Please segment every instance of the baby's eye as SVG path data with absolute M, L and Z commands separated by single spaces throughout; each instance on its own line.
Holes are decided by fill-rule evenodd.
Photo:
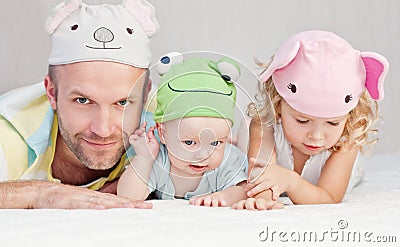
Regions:
M 184 143 L 189 146 L 191 145 L 195 145 L 196 144 L 195 141 L 189 140 L 185 140 Z
M 117 104 L 122 107 L 126 107 L 129 103 L 128 100 L 120 100 L 122 101 L 118 101 Z
M 310 121 L 308 120 L 304 120 L 296 119 L 296 121 L 300 124 L 306 124 Z
M 223 142 L 220 141 L 215 141 L 210 144 L 213 146 L 217 146 Z
M 83 104 L 81 105 L 88 104 L 90 103 L 89 99 L 81 97 L 77 98 L 74 100 L 79 104 Z

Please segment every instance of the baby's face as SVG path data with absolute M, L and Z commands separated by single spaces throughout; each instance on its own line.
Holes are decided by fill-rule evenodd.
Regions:
M 189 118 L 176 119 L 163 123 L 163 134 L 160 139 L 166 145 L 171 165 L 171 172 L 178 176 L 189 177 L 195 177 L 202 176 L 205 171 L 217 168 L 223 160 L 225 147 L 229 136 L 231 135 L 231 123 L 228 119 L 207 117 L 187 117 Z

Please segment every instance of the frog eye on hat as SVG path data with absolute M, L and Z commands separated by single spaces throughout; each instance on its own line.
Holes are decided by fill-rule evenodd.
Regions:
M 170 52 L 160 58 L 159 62 L 157 65 L 157 69 L 159 74 L 162 75 L 169 71 L 172 66 L 173 65 L 178 64 L 183 62 L 183 57 L 181 53 L 177 52 Z
M 240 68 L 237 62 L 230 58 L 226 57 L 224 57 L 217 62 L 217 68 L 223 79 L 227 82 L 231 83 L 235 82 L 239 79 L 240 75 Z

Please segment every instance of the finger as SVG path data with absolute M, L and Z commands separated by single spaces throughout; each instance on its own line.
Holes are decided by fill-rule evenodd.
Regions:
M 255 209 L 255 204 L 256 202 L 254 198 L 248 198 L 245 203 L 245 209 L 251 210 L 255 210 L 256 208 Z
M 277 202 L 273 205 L 272 209 L 283 209 L 284 208 L 284 204 L 281 202 Z
M 149 131 L 148 135 L 148 139 L 150 143 L 157 144 L 158 144 L 158 142 L 154 134 L 154 131 Z
M 277 201 L 280 195 L 279 188 L 278 186 L 274 186 L 269 189 L 272 191 L 272 199 L 275 201 Z
M 271 182 L 267 181 L 264 181 L 259 184 L 253 187 L 251 190 L 247 191 L 247 196 L 250 197 L 251 197 L 257 194 L 270 189 L 272 186 Z
M 204 206 L 211 206 L 212 202 L 212 198 L 208 196 L 204 198 L 203 203 Z
M 195 197 L 191 197 L 189 200 L 189 204 L 192 204 L 193 205 L 195 201 Z
M 257 198 L 255 202 L 255 205 L 256 209 L 261 210 L 266 210 L 267 208 L 267 201 L 265 199 L 261 198 Z
M 246 200 L 242 200 L 238 202 L 234 204 L 233 204 L 231 208 L 237 210 L 243 210 L 244 208 L 244 207 Z
M 190 197 L 189 203 L 196 206 L 200 206 L 202 201 L 202 198 L 198 197 L 192 197 L 191 199 Z
M 219 207 L 220 205 L 220 201 L 216 198 L 211 198 L 211 205 L 209 206 L 215 207 Z

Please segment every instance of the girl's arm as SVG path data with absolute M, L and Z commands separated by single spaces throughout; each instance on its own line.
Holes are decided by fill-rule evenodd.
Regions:
M 345 194 L 351 175 L 353 166 L 358 152 L 358 148 L 355 148 L 349 151 L 341 151 L 332 153 L 321 172 L 320 178 L 316 186 L 308 182 L 296 173 L 295 178 L 296 183 L 294 183 L 292 187 L 287 190 L 287 193 L 291 200 L 296 204 L 307 204 L 330 203 L 337 203 L 341 202 Z
M 321 172 L 318 184 L 314 185 L 310 183 L 295 172 L 287 169 L 275 164 L 270 164 L 262 176 L 253 186 L 248 193 L 253 194 L 257 194 L 270 188 L 275 192 L 281 193 L 286 192 L 294 204 L 310 204 L 333 203 L 341 202 L 346 191 L 356 157 L 358 152 L 357 148 L 352 149 L 354 150 L 335 152 L 330 156 Z
M 144 123 L 140 129 L 136 130 L 129 140 L 133 147 L 136 153 L 129 166 L 124 172 L 119 180 L 116 194 L 138 200 L 145 200 L 150 192 L 148 188 L 148 182 L 152 168 L 159 151 L 159 145 L 157 140 L 154 135 L 154 127 L 149 128 L 147 136 L 145 130 L 146 123 Z

